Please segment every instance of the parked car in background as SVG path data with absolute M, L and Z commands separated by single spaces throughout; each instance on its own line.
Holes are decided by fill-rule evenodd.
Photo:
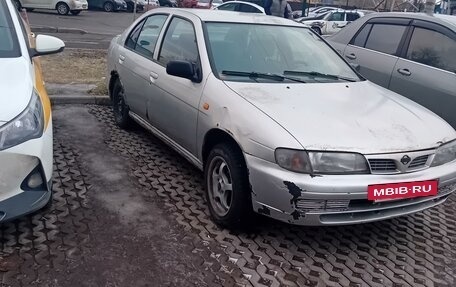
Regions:
M 178 3 L 177 0 L 159 0 L 159 3 L 161 7 L 178 7 Z M 194 2 L 197 2 L 197 0 L 194 0 Z
M 126 11 L 127 9 L 127 3 L 123 0 L 88 0 L 88 5 L 89 9 L 101 9 L 107 12 Z
M 209 9 L 213 9 L 219 6 L 219 5 L 223 4 L 223 1 L 221 0 L 212 0 L 212 4 L 210 0 L 198 0 L 197 4 L 197 8 Z
M 323 13 L 318 15 L 319 16 L 309 17 L 302 17 L 295 19 L 294 20 L 294 21 L 302 23 L 306 21 L 315 20 L 320 20 L 324 19 L 326 15 L 330 13 L 331 12 L 327 12 Z
M 432 16 L 416 13 L 376 13 L 368 15 L 345 28 L 328 39 L 332 46 L 340 52 L 349 62 L 360 66 L 360 73 L 373 82 L 407 97 L 425 106 L 443 118 L 456 128 L 456 17 L 436 14 Z
M 19 9 L 24 8 L 30 12 L 36 9 L 40 9 L 55 10 L 61 15 L 66 15 L 70 13 L 73 15 L 78 15 L 82 11 L 88 9 L 88 5 L 87 0 L 42 0 L 38 1 L 34 0 L 13 0 L 15 5 Z
M 2 223 L 43 208 L 52 200 L 53 146 L 53 130 L 51 104 L 45 88 L 39 60 L 40 56 L 48 55 L 62 51 L 65 46 L 62 40 L 50 36 L 40 35 L 35 37 L 17 12 L 17 7 L 9 0 L 1 0 L 0 6 L 0 90 L 0 143 L 0 222 Z
M 320 6 L 322 7 L 313 8 L 313 9 L 311 8 L 308 13 L 306 17 L 315 17 L 323 13 L 325 13 L 331 11 L 335 11 L 340 10 L 339 8 L 327 6 Z
M 147 4 L 147 0 L 136 0 L 136 8 L 137 12 L 139 12 L 144 11 L 145 7 Z M 135 0 L 123 0 L 126 2 L 127 6 L 127 11 L 132 12 L 134 11 Z
M 363 12 L 356 11 L 334 10 L 335 11 L 330 11 L 320 20 L 309 20 L 299 21 L 302 23 L 311 26 L 318 34 L 323 35 L 329 35 L 333 34 L 337 32 L 344 27 L 349 23 L 358 19 L 364 16 Z
M 266 14 L 264 8 L 256 4 L 250 2 L 240 1 L 229 1 L 222 4 L 215 8 L 217 10 L 234 11 L 238 12 L 253 13 Z
M 293 224 L 310 225 L 338 225 L 370 222 L 414 213 L 443 203 L 456 190 L 456 131 L 438 116 L 414 102 L 362 78 L 328 44 L 302 24 L 282 18 L 253 14 L 201 9 L 170 9 L 158 8 L 144 14 L 120 35 L 113 39 L 108 50 L 107 83 L 115 121 L 120 127 L 127 128 L 133 119 L 172 147 L 197 167 L 204 171 L 204 188 L 212 220 L 223 226 L 236 227 L 251 218 L 252 211 Z

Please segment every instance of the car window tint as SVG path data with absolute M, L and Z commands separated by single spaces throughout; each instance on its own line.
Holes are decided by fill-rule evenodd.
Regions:
M 128 37 L 125 45 L 130 48 L 133 49 L 135 48 L 139 34 L 144 23 L 144 21 L 141 21 L 133 30 Z
M 366 43 L 365 48 L 366 48 L 393 55 L 395 54 L 398 48 L 400 42 L 406 29 L 406 26 L 399 25 L 383 24 L 374 24 L 372 28 Z
M 332 13 L 328 20 L 329 21 L 344 21 L 345 15 L 345 13 L 341 12 L 334 12 L 336 13 Z
M 140 33 L 134 50 L 146 57 L 152 59 L 153 55 L 160 32 L 167 18 L 167 15 L 154 15 L 149 17 L 148 17 L 143 26 Z
M 165 65 L 170 61 L 175 60 L 188 61 L 197 64 L 199 56 L 197 46 L 195 32 L 193 26 L 189 21 L 179 18 L 174 18 L 170 24 L 164 39 L 159 57 L 159 62 Z
M 435 31 L 422 28 L 415 28 L 413 32 L 406 56 L 407 59 L 427 65 L 453 72 L 456 72 L 456 41 L 441 33 Z
M 234 3 L 230 3 L 226 4 L 217 8 L 220 10 L 235 11 L 237 11 L 236 9 L 238 5 Z
M 251 5 L 244 4 L 240 4 L 240 8 L 239 10 L 240 12 L 255 13 L 261 13 L 261 11 Z
M 354 21 L 358 19 L 359 18 L 359 14 L 355 13 L 347 13 L 347 19 L 345 20 L 350 21 Z
M 352 42 L 354 46 L 364 47 L 365 44 L 370 31 L 372 26 L 372 24 L 368 24 L 363 27 L 363 28 L 356 36 Z

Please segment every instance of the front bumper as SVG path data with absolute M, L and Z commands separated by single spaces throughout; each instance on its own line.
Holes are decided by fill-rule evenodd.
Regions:
M 70 6 L 70 10 L 77 10 L 75 11 L 80 10 L 87 10 L 88 8 L 88 3 L 86 2 L 69 2 Z
M 0 152 L 0 222 L 11 220 L 15 218 L 35 211 L 45 206 L 51 197 L 51 181 L 53 169 L 52 120 L 41 138 L 31 140 Z M 42 184 L 36 187 L 32 188 L 28 185 L 28 180 L 31 175 L 35 173 L 41 177 Z
M 127 4 L 123 4 L 115 2 L 114 3 L 114 10 L 119 11 L 127 11 Z
M 260 213 L 279 220 L 298 225 L 346 225 L 370 222 L 392 218 L 414 213 L 443 203 L 456 189 L 456 162 L 411 173 L 388 175 L 331 175 L 313 176 L 291 172 L 281 168 L 276 164 L 249 155 L 245 155 L 249 171 L 250 182 L 252 187 L 252 201 L 254 210 Z M 430 180 L 439 179 L 439 193 L 435 196 L 406 199 L 374 203 L 367 200 L 367 185 Z

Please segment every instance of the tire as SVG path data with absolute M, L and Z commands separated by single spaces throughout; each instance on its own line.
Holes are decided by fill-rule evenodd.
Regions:
M 312 28 L 318 35 L 322 35 L 321 29 L 318 27 L 312 27 Z
M 80 14 L 81 12 L 81 10 L 73 10 L 71 11 L 70 11 L 72 15 L 76 16 Z
M 223 143 L 215 146 L 210 152 L 204 168 L 205 184 L 205 189 L 206 197 L 212 219 L 218 225 L 229 228 L 242 228 L 247 226 L 252 216 L 252 205 L 250 192 L 251 192 L 246 166 L 241 150 L 232 144 Z
M 70 9 L 69 7 L 66 3 L 60 2 L 56 5 L 56 9 L 59 15 L 68 15 L 69 11 L 70 13 Z
M 113 12 L 114 10 L 114 6 L 112 2 L 108 1 L 103 4 L 103 8 L 105 12 Z
M 112 98 L 112 105 L 115 123 L 120 127 L 124 129 L 128 129 L 131 125 L 132 121 L 129 115 L 129 108 L 125 101 L 124 94 L 124 90 L 119 80 L 117 80 L 113 87 Z

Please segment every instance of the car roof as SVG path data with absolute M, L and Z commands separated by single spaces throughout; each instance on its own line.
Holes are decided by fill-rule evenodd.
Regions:
M 152 14 L 159 13 L 164 13 L 162 12 L 183 16 L 188 15 L 188 16 L 192 15 L 198 17 L 204 22 L 218 22 L 241 23 L 245 23 L 266 24 L 275 25 L 290 26 L 303 27 L 303 25 L 292 20 L 284 18 L 272 16 L 256 13 L 249 13 L 229 11 L 224 11 L 208 9 L 193 9 L 171 8 L 157 8 L 152 10 Z
M 401 12 L 378 12 L 374 13 L 370 13 L 366 15 L 367 19 L 379 17 L 400 18 L 407 18 L 420 20 L 431 21 L 445 26 L 450 27 L 454 30 L 456 30 L 456 18 L 455 16 L 439 14 L 434 14 L 430 15 L 423 13 Z

